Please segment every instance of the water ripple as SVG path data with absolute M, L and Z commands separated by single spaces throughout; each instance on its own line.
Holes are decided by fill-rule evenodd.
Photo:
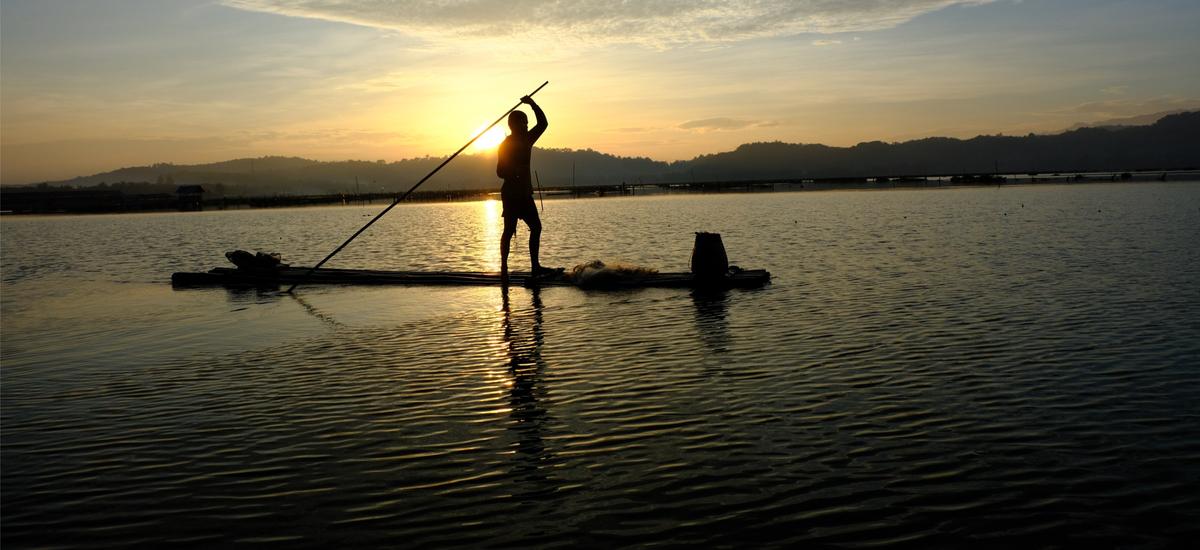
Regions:
M 306 308 L 267 294 L 161 292 L 138 286 L 173 268 L 170 251 L 194 231 L 239 248 L 254 230 L 293 231 L 301 255 L 329 245 L 309 229 L 357 221 L 362 208 L 111 218 L 106 223 L 132 231 L 143 223 L 168 236 L 147 245 L 162 254 L 153 261 L 126 254 L 111 262 L 75 257 L 102 292 L 58 290 L 70 278 L 48 258 L 8 258 L 14 242 L 57 246 L 42 220 L 5 220 L 2 514 L 5 547 L 220 546 L 492 546 L 585 547 L 647 545 L 875 547 L 1052 546 L 1174 547 L 1200 533 L 1200 370 L 1200 257 L 1194 244 L 1200 193 L 1187 186 L 1102 186 L 555 201 L 547 250 L 684 270 L 690 242 L 663 235 L 648 212 L 665 212 L 671 226 L 692 230 L 689 220 L 715 220 L 737 264 L 770 267 L 777 279 L 764 290 L 710 294 L 674 291 L 581 293 L 573 289 L 323 289 L 305 293 Z M 403 232 L 407 223 L 441 224 L 465 252 L 442 259 L 464 269 L 488 268 L 475 205 L 406 206 L 385 230 Z M 414 266 L 435 256 L 432 242 L 397 251 L 387 241 L 369 240 L 345 260 L 358 267 Z M 1083 199 L 1124 204 L 1121 223 L 1073 207 Z M 998 223 L 993 213 L 1012 200 L 1029 205 Z M 1151 201 L 1141 188 L 1175 194 L 1172 202 Z M 110 247 L 81 230 L 81 247 Z M 96 222 L 70 218 L 73 230 Z

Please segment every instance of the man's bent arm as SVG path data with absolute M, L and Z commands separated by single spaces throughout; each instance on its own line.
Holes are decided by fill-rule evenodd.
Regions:
M 537 103 L 532 100 L 532 98 L 528 98 L 528 103 L 534 112 L 536 120 L 536 125 L 529 131 L 533 141 L 536 141 L 546 130 L 548 127 L 548 121 L 543 111 Z

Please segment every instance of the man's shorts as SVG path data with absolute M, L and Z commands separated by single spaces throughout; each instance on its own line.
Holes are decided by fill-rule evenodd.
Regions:
M 515 218 L 524 220 L 528 222 L 538 220 L 538 212 L 532 194 L 522 189 L 517 189 L 512 191 L 502 188 L 501 194 L 503 209 L 502 217 L 507 218 Z

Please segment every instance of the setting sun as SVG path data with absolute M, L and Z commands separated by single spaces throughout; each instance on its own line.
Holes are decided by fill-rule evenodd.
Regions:
M 504 140 L 506 136 L 503 130 L 498 125 L 488 130 L 475 141 L 472 147 L 477 151 L 490 150 L 495 148 Z M 482 126 L 474 132 L 473 135 L 483 129 Z

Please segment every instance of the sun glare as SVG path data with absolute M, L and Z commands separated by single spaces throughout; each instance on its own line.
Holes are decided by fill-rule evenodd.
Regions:
M 479 137 L 473 144 L 473 149 L 477 151 L 491 150 L 497 147 L 506 137 L 504 131 L 498 126 L 492 128 Z M 474 132 L 477 133 L 485 127 L 482 126 Z

